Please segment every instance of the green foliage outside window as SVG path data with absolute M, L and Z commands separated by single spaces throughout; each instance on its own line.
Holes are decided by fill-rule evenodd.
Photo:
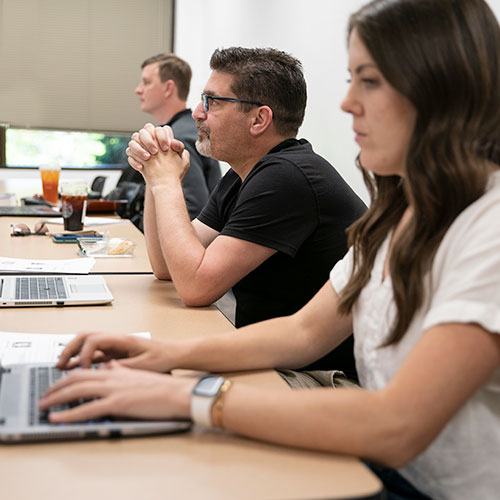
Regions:
M 129 136 L 111 136 L 99 133 L 52 131 L 20 129 L 6 129 L 6 165 L 12 167 L 36 166 L 52 161 L 57 161 L 62 167 L 76 167 L 123 166 L 127 165 L 125 150 L 129 140 Z
M 96 164 L 127 164 L 127 158 L 125 153 L 130 137 L 120 137 L 103 135 L 99 140 L 104 147 L 104 153 L 95 157 Z

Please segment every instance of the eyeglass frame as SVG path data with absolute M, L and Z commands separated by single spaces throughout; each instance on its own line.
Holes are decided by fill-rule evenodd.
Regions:
M 43 236 L 49 234 L 49 229 L 45 221 L 40 221 L 35 223 L 33 232 L 28 225 L 23 223 L 16 224 L 11 226 L 11 236 L 14 237 L 35 235 L 39 235 Z M 16 232 L 15 229 L 20 227 L 21 231 Z M 39 225 L 38 229 L 35 228 Z
M 201 93 L 201 103 L 202 101 L 204 111 L 207 112 L 209 111 L 209 105 L 208 103 L 209 99 L 222 101 L 229 102 L 235 102 L 255 105 L 258 106 L 264 106 L 264 104 L 258 102 L 241 99 L 228 97 L 216 96 L 204 93 Z

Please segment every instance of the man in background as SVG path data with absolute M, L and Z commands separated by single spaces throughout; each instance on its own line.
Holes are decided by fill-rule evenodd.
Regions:
M 158 125 L 169 125 L 173 130 L 176 138 L 182 142 L 190 154 L 191 162 L 190 169 L 182 180 L 182 188 L 186 205 L 190 219 L 194 219 L 205 205 L 211 192 L 221 177 L 220 164 L 215 160 L 201 155 L 196 149 L 197 131 L 191 110 L 186 107 L 186 103 L 189 92 L 192 73 L 188 63 L 174 54 L 165 53 L 156 55 L 145 60 L 141 65 L 142 71 L 141 80 L 134 92 L 140 97 L 141 110 L 152 115 Z M 126 181 L 140 183 L 144 183 L 143 176 L 128 166 L 118 182 Z

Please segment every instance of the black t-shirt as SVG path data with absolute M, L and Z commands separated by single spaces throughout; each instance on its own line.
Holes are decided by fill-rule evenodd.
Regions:
M 305 140 L 288 139 L 274 148 L 256 164 L 243 183 L 237 174 L 231 170 L 221 180 L 198 219 L 221 234 L 245 240 L 277 250 L 275 254 L 233 286 L 233 290 L 236 300 L 236 327 L 242 326 L 274 317 L 292 314 L 304 306 L 325 283 L 333 266 L 347 251 L 346 228 L 364 213 L 365 207 L 363 203 L 331 165 L 325 159 L 314 153 L 310 144 Z M 330 368 L 343 369 L 337 365 Z

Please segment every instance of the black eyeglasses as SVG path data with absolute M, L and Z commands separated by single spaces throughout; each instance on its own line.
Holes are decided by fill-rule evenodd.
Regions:
M 47 234 L 49 230 L 45 222 L 37 222 L 34 227 L 33 231 L 25 224 L 19 224 L 11 226 L 11 236 L 28 236 L 32 234 L 35 235 L 43 235 Z
M 229 102 L 237 102 L 255 105 L 258 106 L 263 106 L 264 104 L 258 102 L 240 99 L 236 98 L 224 97 L 209 95 L 205 93 L 201 93 L 201 100 L 203 104 L 204 110 L 206 112 L 208 112 L 210 108 L 209 101 L 212 100 L 217 100 Z

